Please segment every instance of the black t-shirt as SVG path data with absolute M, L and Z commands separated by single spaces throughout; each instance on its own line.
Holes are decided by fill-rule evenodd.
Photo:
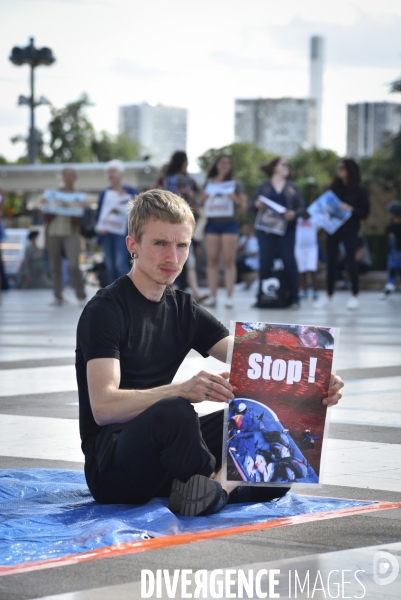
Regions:
M 347 232 L 357 232 L 359 229 L 361 219 L 364 219 L 368 216 L 370 209 L 369 197 L 365 189 L 360 184 L 352 190 L 347 190 L 343 184 L 341 184 L 337 187 L 331 188 L 341 201 L 348 204 L 354 208 L 349 219 L 343 223 L 338 231 Z
M 197 305 L 189 294 L 167 287 L 159 303 L 151 301 L 141 294 L 128 276 L 123 276 L 107 287 L 99 291 L 87 304 L 79 320 L 77 332 L 76 363 L 76 372 L 79 396 L 79 408 L 80 430 L 83 451 L 85 454 L 93 438 L 102 428 L 95 423 L 90 405 L 86 373 L 86 364 L 89 360 L 99 358 L 117 358 L 120 362 L 121 376 L 120 389 L 149 389 L 171 383 L 178 369 L 189 351 L 193 348 L 204 357 L 208 356 L 207 351 L 222 339 L 228 336 L 228 330 L 206 310 Z

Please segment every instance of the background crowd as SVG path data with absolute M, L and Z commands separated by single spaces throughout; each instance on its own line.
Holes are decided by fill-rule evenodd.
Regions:
M 291 167 L 287 159 L 279 156 L 259 166 L 264 178 L 247 196 L 243 183 L 234 172 L 232 156 L 228 153 L 217 154 L 209 164 L 202 186 L 187 173 L 188 161 L 185 151 L 176 151 L 162 170 L 153 187 L 169 190 L 183 197 L 194 212 L 197 225 L 193 242 L 185 268 L 174 284 L 181 289 L 189 289 L 197 302 L 211 309 L 217 305 L 217 288 L 225 287 L 225 308 L 234 308 L 236 288 L 252 288 L 256 293 L 255 307 L 288 307 L 296 310 L 310 294 L 316 308 L 331 305 L 335 290 L 350 287 L 351 293 L 346 303 L 349 310 L 359 309 L 359 276 L 372 265 L 366 240 L 360 232 L 361 222 L 369 215 L 370 205 L 367 191 L 361 184 L 360 168 L 352 158 L 338 160 L 329 189 L 340 199 L 340 208 L 349 211 L 350 217 L 331 235 L 320 229 L 307 210 L 312 198 L 304 199 L 300 188 L 291 178 Z M 62 306 L 66 301 L 62 288 L 69 283 L 74 288 L 78 303 L 84 305 L 86 300 L 84 276 L 79 264 L 79 257 L 87 239 L 94 240 L 101 250 L 101 260 L 93 266 L 101 286 L 107 285 L 129 271 L 130 259 L 125 243 L 127 228 L 127 203 L 138 191 L 124 183 L 124 162 L 113 160 L 105 165 L 109 185 L 99 195 L 96 212 L 85 210 L 84 218 L 42 213 L 45 232 L 45 251 L 37 246 L 37 231 L 29 232 L 25 258 L 16 283 L 21 288 L 53 288 L 53 305 Z M 386 231 L 388 239 L 388 280 L 382 293 L 383 298 L 394 292 L 401 267 L 401 202 L 393 201 L 388 207 L 389 221 Z M 73 192 L 79 188 L 76 171 L 66 167 L 62 172 L 61 192 Z M 270 214 L 264 199 L 272 200 L 280 213 L 281 229 L 273 230 L 266 226 Z M 324 264 L 326 271 L 326 294 L 318 296 L 317 271 Z M 199 266 L 205 263 L 205 278 Z M 4 194 L 0 189 L 0 211 Z M 3 289 L 5 285 L 5 276 L 3 272 Z

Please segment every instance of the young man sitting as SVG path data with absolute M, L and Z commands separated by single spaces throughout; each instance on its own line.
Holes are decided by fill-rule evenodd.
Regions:
M 170 496 L 170 510 L 186 515 L 209 514 L 223 508 L 227 502 L 255 500 L 257 496 L 243 499 L 237 489 L 229 495 L 213 477 L 221 467 L 223 424 L 223 410 L 199 418 L 192 405 L 206 399 L 224 404 L 234 398 L 227 371 L 218 374 L 202 371 L 187 381 L 172 384 L 175 374 L 189 351 L 194 348 L 204 357 L 210 355 L 224 363 L 227 355 L 228 330 L 207 311 L 195 303 L 191 295 L 170 287 L 181 271 L 187 258 L 195 225 L 191 210 L 185 201 L 171 192 L 160 190 L 151 190 L 140 194 L 129 205 L 127 247 L 133 259 L 132 271 L 98 293 L 86 306 L 79 321 L 77 333 L 76 366 L 80 408 L 80 431 L 85 459 L 85 474 L 89 489 L 97 501 L 103 503 L 145 503 L 155 496 Z M 333 375 L 325 405 L 336 404 L 341 396 L 342 381 Z M 289 488 L 262 488 L 254 491 L 262 501 L 283 495 Z

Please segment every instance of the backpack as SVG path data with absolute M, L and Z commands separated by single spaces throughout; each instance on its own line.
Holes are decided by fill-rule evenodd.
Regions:
M 286 308 L 292 303 L 291 294 L 288 286 L 287 279 L 284 273 L 284 267 L 281 259 L 275 259 L 273 266 L 269 274 L 266 278 L 260 280 L 256 306 L 260 308 Z

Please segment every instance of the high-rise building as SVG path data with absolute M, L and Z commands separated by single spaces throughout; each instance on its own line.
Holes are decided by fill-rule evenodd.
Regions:
M 400 131 L 401 125 L 401 104 L 384 102 L 366 102 L 349 105 L 347 105 L 347 155 L 357 158 L 369 157 L 394 135 Z
M 150 155 L 154 164 L 163 164 L 169 161 L 170 157 L 177 150 L 186 150 L 187 136 L 187 110 L 183 108 L 172 107 L 159 104 L 154 106 L 147 103 L 142 103 L 134 105 L 119 107 L 119 131 L 140 142 L 144 151 Z
M 321 146 L 322 110 L 323 82 L 323 50 L 324 52 L 323 38 L 319 36 L 314 36 L 311 38 L 310 55 L 310 92 L 309 97 L 315 100 L 316 108 L 316 136 L 314 145 L 319 149 Z
M 290 157 L 294 155 L 302 148 L 310 148 L 315 145 L 316 133 L 316 112 L 315 101 L 311 99 L 284 98 L 278 99 L 261 99 L 239 99 L 235 101 L 235 141 L 240 142 L 252 142 L 267 152 Z

